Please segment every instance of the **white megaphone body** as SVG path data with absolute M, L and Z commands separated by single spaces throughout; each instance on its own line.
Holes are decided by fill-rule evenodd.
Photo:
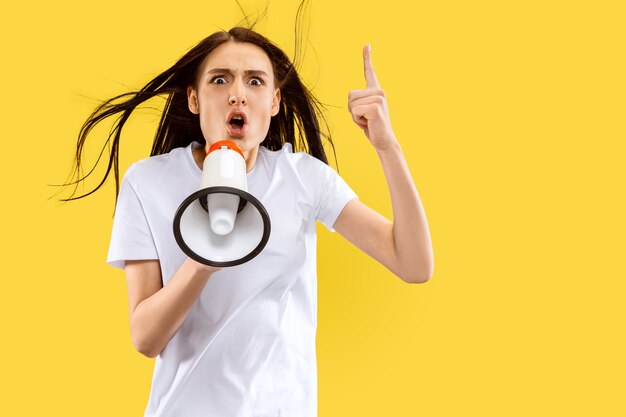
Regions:
M 191 258 L 201 263 L 218 267 L 233 266 L 249 261 L 261 252 L 268 241 L 271 227 L 269 215 L 259 200 L 247 192 L 247 177 L 245 160 L 241 151 L 234 142 L 224 140 L 212 145 L 204 161 L 200 189 L 185 199 L 176 212 L 173 225 L 175 238 L 180 248 Z

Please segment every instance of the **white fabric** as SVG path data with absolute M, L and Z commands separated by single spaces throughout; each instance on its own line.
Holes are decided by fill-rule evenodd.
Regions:
M 156 359 L 150 396 L 144 416 L 193 417 L 197 416 L 250 417 L 317 417 L 317 374 L 315 344 L 317 320 L 316 243 L 316 220 L 320 220 L 330 231 L 340 212 L 349 201 L 358 197 L 333 169 L 306 153 L 294 153 L 287 143 L 279 152 L 260 147 L 255 167 L 247 175 L 249 192 L 261 201 L 271 217 L 271 235 L 264 250 L 248 263 L 223 269 L 212 275 L 177 332 Z M 201 172 L 193 159 L 192 148 L 201 146 L 195 142 L 185 148 L 177 148 L 166 154 L 148 158 L 131 165 L 123 179 L 117 205 L 107 263 L 122 269 L 126 259 L 159 259 L 165 286 L 186 258 L 175 241 L 172 224 L 175 212 L 182 201 L 199 187 Z

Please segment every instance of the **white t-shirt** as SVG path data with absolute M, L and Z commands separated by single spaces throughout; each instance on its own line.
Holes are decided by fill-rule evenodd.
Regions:
M 267 210 L 271 221 L 271 234 L 266 246 L 259 255 L 247 263 L 222 269 L 211 276 L 177 332 L 156 359 L 150 396 L 144 416 L 191 417 L 199 416 L 232 417 L 317 417 L 317 374 L 315 344 L 317 320 L 316 243 L 316 220 L 320 220 L 330 231 L 343 207 L 357 196 L 332 168 L 306 153 L 294 153 L 290 144 L 285 144 L 279 152 L 260 147 L 254 168 L 248 174 L 248 192 L 260 200 Z M 180 203 L 199 188 L 201 173 L 193 158 L 192 149 L 202 146 L 195 142 L 184 148 L 177 148 L 166 154 L 148 158 L 131 165 L 123 179 L 118 199 L 107 263 L 123 269 L 125 259 L 156 259 L 160 261 L 163 283 L 167 284 L 187 257 L 174 241 L 173 218 Z

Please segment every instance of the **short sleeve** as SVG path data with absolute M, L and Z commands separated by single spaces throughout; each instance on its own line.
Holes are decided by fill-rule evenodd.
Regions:
M 118 196 L 107 260 L 108 264 L 114 267 L 124 269 L 126 260 L 149 259 L 158 259 L 158 255 L 153 238 L 142 203 L 128 176 L 132 171 L 132 166 L 127 172 L 122 182 Z
M 319 173 L 316 182 L 316 218 L 320 221 L 332 232 L 334 232 L 333 226 L 337 218 L 347 203 L 354 199 L 358 199 L 357 195 L 337 172 L 325 163 L 319 161 Z

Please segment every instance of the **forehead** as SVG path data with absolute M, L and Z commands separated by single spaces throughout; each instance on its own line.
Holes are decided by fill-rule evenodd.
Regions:
M 253 70 L 259 70 L 264 71 L 273 77 L 272 63 L 264 50 L 254 44 L 229 41 L 217 47 L 206 57 L 204 65 L 203 72 L 205 73 L 213 68 L 228 68 L 236 71 Z

